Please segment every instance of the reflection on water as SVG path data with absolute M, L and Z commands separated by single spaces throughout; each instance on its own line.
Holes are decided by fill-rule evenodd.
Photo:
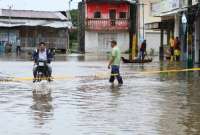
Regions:
M 24 61 L 31 60 L 32 59 L 32 55 L 27 53 L 22 53 L 18 54 L 14 53 L 6 53 L 8 54 L 4 53 L 0 55 L 0 60 L 9 61 L 16 61 L 14 60 L 19 61 Z
M 35 90 L 33 90 L 33 105 L 31 107 L 33 110 L 34 116 L 33 116 L 36 122 L 36 124 L 34 124 L 40 126 L 45 124 L 48 119 L 52 119 L 53 115 L 52 110 L 53 112 L 52 99 L 51 92 L 43 94 L 44 93 L 39 93 Z
M 109 58 L 107 54 L 103 55 L 95 55 L 92 53 L 90 54 L 85 55 L 83 54 L 56 54 L 54 60 L 55 61 L 98 61 L 96 60 L 100 61 L 103 61 L 108 59 Z M 0 60 L 3 61 L 25 61 L 29 60 L 28 61 L 32 60 L 32 54 L 30 53 L 21 53 L 18 55 L 15 53 L 7 53 L 9 54 L 2 53 L 4 54 L 0 54 Z
M 185 66 L 181 63 L 158 63 L 156 62 L 148 64 L 122 64 L 121 70 L 124 80 L 124 85 L 118 88 L 117 83 L 112 87 L 108 82 L 109 76 L 106 76 L 105 72 L 109 72 L 107 69 L 107 62 L 102 60 L 95 61 L 94 59 L 80 56 L 81 59 L 75 56 L 66 57 L 67 62 L 62 61 L 53 63 L 53 72 L 55 76 L 63 75 L 76 76 L 71 80 L 55 80 L 52 84 L 53 88 L 49 92 L 41 93 L 33 89 L 37 88 L 30 82 L 8 82 L 0 83 L 0 112 L 1 116 L 0 127 L 1 125 L 0 134 L 5 135 L 12 135 L 16 134 L 25 135 L 64 135 L 68 134 L 77 135 L 130 135 L 134 134 L 149 135 L 182 135 L 199 134 L 200 130 L 200 93 L 199 88 L 200 72 L 196 71 L 192 72 L 169 72 L 157 74 L 138 74 L 136 72 L 156 70 L 179 69 Z M 9 77 L 17 76 L 15 77 L 31 76 L 32 62 L 1 62 L 0 71 L 2 72 L 0 76 Z M 94 76 L 94 74 L 98 74 L 103 76 Z M 15 67 L 14 69 L 7 67 Z M 46 89 L 44 86 L 42 90 Z M 8 122 L 10 124 L 4 124 Z

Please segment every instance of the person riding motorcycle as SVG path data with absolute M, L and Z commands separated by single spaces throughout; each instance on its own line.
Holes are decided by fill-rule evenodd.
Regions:
M 33 82 L 37 81 L 36 80 L 37 72 L 37 68 L 38 64 L 37 66 L 38 61 L 46 61 L 47 63 L 47 68 L 49 75 L 48 81 L 52 81 L 51 80 L 52 69 L 50 65 L 53 58 L 53 56 L 50 50 L 46 48 L 46 44 L 44 42 L 40 42 L 38 48 L 39 49 L 36 49 L 33 53 L 33 58 L 34 62 L 33 73 L 34 78 Z

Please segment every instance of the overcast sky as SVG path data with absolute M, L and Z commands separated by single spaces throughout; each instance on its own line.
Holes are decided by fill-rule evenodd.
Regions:
M 0 0 L 0 8 L 7 9 L 9 6 L 10 4 L 12 7 L 12 9 L 29 10 L 33 10 L 46 11 L 64 11 L 69 9 L 69 0 Z M 79 1 L 82 1 L 80 0 L 73 0 L 71 3 L 71 10 L 73 7 L 73 9 L 77 8 L 78 4 Z

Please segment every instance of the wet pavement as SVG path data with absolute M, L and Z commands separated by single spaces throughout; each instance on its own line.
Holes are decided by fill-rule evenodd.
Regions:
M 117 83 L 112 88 L 108 82 L 109 72 L 106 61 L 98 57 L 85 57 L 72 55 L 67 57 L 56 57 L 58 61 L 52 62 L 53 72 L 54 76 L 70 76 L 71 78 L 60 80 L 56 80 L 49 85 L 51 92 L 47 94 L 40 94 L 33 92 L 34 86 L 31 81 L 25 81 L 21 80 L 12 82 L 0 82 L 0 135 L 64 135 L 68 134 L 73 135 L 196 135 L 200 133 L 200 86 L 199 82 L 200 78 L 200 71 L 188 72 L 176 72 L 149 74 L 143 74 L 144 71 L 153 71 L 171 69 L 179 69 L 184 68 L 184 64 L 179 63 L 157 62 L 153 62 L 149 64 L 122 64 L 121 68 L 121 72 L 124 79 L 124 85 L 118 88 Z M 20 58 L 16 61 L 8 61 L 2 57 L 0 64 L 0 73 L 1 79 L 8 77 L 32 77 L 32 63 L 28 59 L 24 60 Z

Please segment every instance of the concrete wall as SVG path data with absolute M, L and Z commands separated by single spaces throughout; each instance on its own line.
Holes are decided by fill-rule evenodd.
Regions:
M 98 33 L 96 32 L 87 32 L 86 30 L 85 35 L 85 50 L 86 54 L 88 52 L 96 52 L 98 47 Z
M 129 48 L 129 33 L 127 32 L 110 33 L 106 32 L 96 32 L 86 31 L 85 34 L 85 49 L 86 53 L 100 53 L 102 54 L 110 51 L 111 50 L 110 43 L 111 40 L 116 40 L 122 52 L 124 52 L 128 50 Z
M 154 55 L 159 55 L 160 41 L 161 40 L 160 33 L 159 31 L 155 32 L 157 31 L 152 31 L 150 32 L 151 31 L 145 33 L 146 37 L 147 45 L 147 51 L 149 54 L 152 48 L 154 51 Z M 165 33 L 164 36 L 164 45 L 167 44 L 167 37 Z
M 150 49 L 153 49 L 154 50 L 154 54 L 158 54 L 157 55 L 159 54 L 160 40 L 160 33 L 158 32 L 146 32 L 146 36 L 147 46 L 147 52 L 150 52 Z

